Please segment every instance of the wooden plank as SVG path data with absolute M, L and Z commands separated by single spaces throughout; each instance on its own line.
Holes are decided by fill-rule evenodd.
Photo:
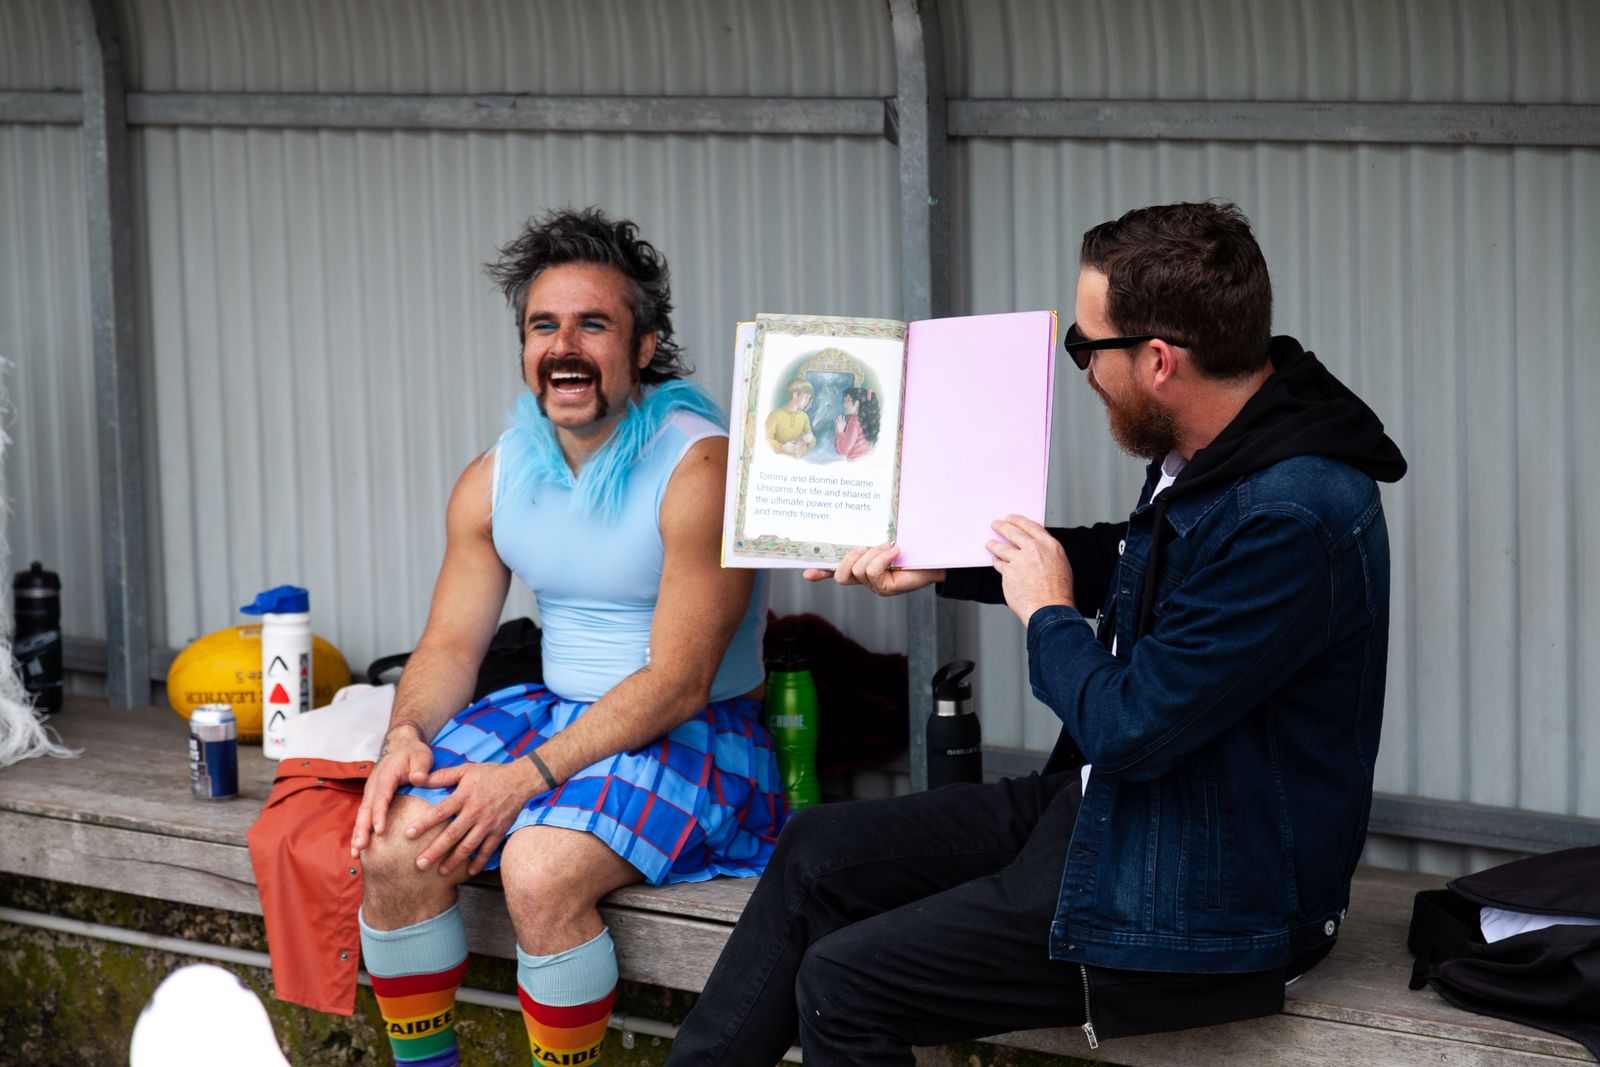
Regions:
M 1193 1067 L 1250 1062 L 1315 1065 L 1361 1063 L 1441 1063 L 1474 1065 L 1555 1063 L 1592 1060 L 1581 1046 L 1548 1033 L 1455 1009 L 1431 990 L 1409 991 L 1411 959 L 1405 947 L 1413 897 L 1418 890 L 1443 887 L 1445 878 L 1373 868 L 1360 868 L 1353 883 L 1351 906 L 1336 949 L 1317 968 L 1288 987 L 1284 1014 L 1272 1018 L 1178 1033 L 1109 1041 L 1092 1053 L 1080 1029 L 1062 1029 L 1005 1035 L 994 1040 L 1002 1044 L 1141 1067 L 1148 1064 Z
M 1275 1067 L 1348 1067 L 1353 1064 L 1413 1065 L 1444 1064 L 1454 1067 L 1559 1067 L 1577 1062 L 1593 1062 L 1581 1046 L 1568 1042 L 1559 1054 L 1545 1054 L 1465 1041 L 1457 1041 L 1285 1015 L 1237 1023 L 1102 1042 L 1097 1050 L 1090 1050 L 1081 1029 L 1066 1029 L 1022 1032 L 993 1038 L 993 1043 L 1131 1067 L 1235 1067 L 1240 1064 L 1269 1064 Z
M 251 914 L 262 913 L 246 848 L 0 811 L 0 870 L 70 884 L 112 889 L 156 899 Z M 681 989 L 701 989 L 731 929 L 726 923 L 674 916 L 658 903 L 649 910 L 607 904 L 601 908 L 617 945 L 622 973 L 625 978 Z M 460 903 L 472 952 L 514 960 L 516 939 L 500 889 L 487 886 L 464 886 Z
M 1481 1041 L 1502 1049 L 1543 1055 L 1587 1057 L 1575 1043 L 1526 1027 L 1462 1011 L 1429 990 L 1409 991 L 1412 959 L 1405 947 L 1415 892 L 1444 887 L 1446 878 L 1389 870 L 1362 868 L 1352 886 L 1351 907 L 1337 946 L 1327 960 L 1289 988 L 1285 1011 L 1289 1014 L 1453 1041 Z
M 708 881 L 657 887 L 642 885 L 626 887 L 612 893 L 606 900 L 616 905 L 646 911 L 663 912 L 731 925 L 737 922 L 758 880 L 753 878 L 729 878 L 719 877 Z
M 247 850 L 242 845 L 228 845 L 64 820 L 0 811 L 0 871 L 61 882 L 103 888 L 177 902 L 252 914 L 262 913 Z
M 74 759 L 29 759 L 0 772 L 0 810 L 225 844 L 241 843 L 267 795 L 278 764 L 263 757 L 260 746 L 239 746 L 240 797 L 226 801 L 203 801 L 190 794 L 186 723 L 169 710 L 150 707 L 115 712 L 97 701 L 69 697 L 64 711 L 50 720 L 66 744 L 84 751 Z

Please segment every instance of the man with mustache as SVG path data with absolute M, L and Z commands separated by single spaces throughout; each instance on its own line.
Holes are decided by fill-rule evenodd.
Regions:
M 715 405 L 691 383 L 672 333 L 667 265 L 634 226 L 592 210 L 557 212 L 531 222 L 488 269 L 515 311 L 525 391 L 512 409 L 511 428 L 461 475 L 448 504 L 446 549 L 425 630 L 401 677 L 386 738 L 352 831 L 351 854 L 364 857 L 361 948 L 398 1064 L 457 1064 L 453 1003 L 468 953 L 455 893 L 466 878 L 498 866 L 518 941 L 518 984 L 534 1062 L 596 1064 L 618 974 L 612 944 L 595 904 L 614 888 L 642 880 L 657 884 L 761 872 L 787 812 L 771 743 L 758 715 L 765 674 L 760 651 L 768 601 L 765 578 L 718 565 L 727 437 Z M 464 708 L 514 574 L 536 592 L 542 623 L 543 683 L 506 688 Z
M 1285 983 L 1321 961 L 1336 940 L 1365 833 L 1384 692 L 1389 587 L 1387 537 L 1377 482 L 1399 479 L 1406 464 L 1374 413 L 1292 338 L 1271 336 L 1271 280 L 1246 218 L 1232 204 L 1200 203 L 1143 208 L 1089 230 L 1082 242 L 1075 317 L 1065 347 L 1105 404 L 1115 440 L 1150 463 L 1136 509 L 1127 520 L 1058 531 L 1014 514 L 994 521 L 993 570 L 897 571 L 895 545 L 852 551 L 835 571 L 806 574 L 893 595 L 938 582 L 941 595 L 1007 604 L 1026 628 L 1031 691 L 1062 720 L 1061 736 L 1041 775 L 802 811 L 786 827 L 769 866 L 674 1046 L 669 1064 L 771 1064 L 798 1034 L 807 1065 L 911 1065 L 912 1048 L 1046 1026 L 1081 1026 L 1087 1042 L 1248 1018 L 1281 1010 Z

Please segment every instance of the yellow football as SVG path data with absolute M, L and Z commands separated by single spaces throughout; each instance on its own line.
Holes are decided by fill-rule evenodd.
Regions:
M 260 624 L 224 628 L 191 642 L 173 661 L 166 680 L 168 702 L 185 721 L 197 706 L 214 703 L 230 704 L 237 721 L 239 741 L 260 744 L 262 737 L 261 649 Z M 337 690 L 351 683 L 351 672 L 341 652 L 321 636 L 312 636 L 313 707 L 326 706 Z

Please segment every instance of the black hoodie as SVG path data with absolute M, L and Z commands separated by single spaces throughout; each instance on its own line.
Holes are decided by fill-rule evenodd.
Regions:
M 1151 619 L 1161 554 L 1166 533 L 1165 512 L 1172 499 L 1229 483 L 1293 457 L 1315 455 L 1347 463 L 1378 481 L 1395 483 L 1407 472 L 1406 462 L 1375 413 L 1291 336 L 1273 337 L 1268 353 L 1275 370 L 1210 445 L 1197 451 L 1169 487 L 1155 498 L 1151 549 L 1145 576 L 1136 636 L 1146 633 Z

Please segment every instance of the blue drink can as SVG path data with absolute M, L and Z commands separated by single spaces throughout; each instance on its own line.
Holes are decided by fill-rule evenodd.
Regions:
M 189 747 L 192 795 L 205 800 L 221 800 L 238 796 L 237 725 L 230 704 L 208 704 L 195 707 L 189 719 Z

